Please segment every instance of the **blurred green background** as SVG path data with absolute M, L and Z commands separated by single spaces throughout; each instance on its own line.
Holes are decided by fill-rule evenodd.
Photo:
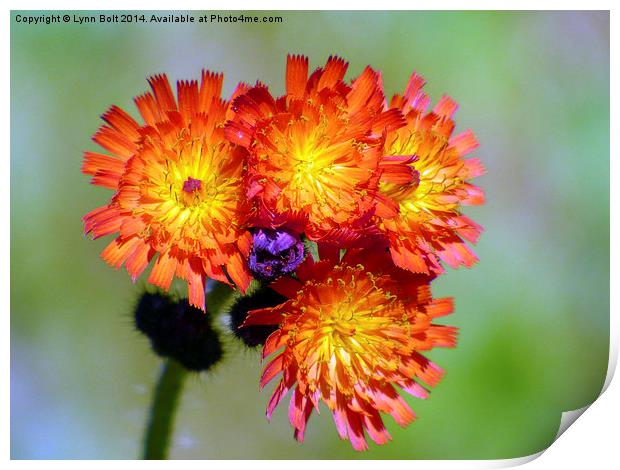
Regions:
M 387 95 L 403 89 L 413 69 L 425 76 L 433 102 L 446 92 L 458 100 L 457 131 L 472 127 L 482 144 L 477 153 L 489 172 L 476 181 L 487 193 L 488 204 L 465 211 L 486 229 L 477 248 L 481 261 L 474 269 L 451 270 L 434 284 L 436 296 L 454 295 L 457 311 L 443 322 L 461 327 L 458 349 L 434 351 L 430 356 L 448 372 L 428 401 L 408 398 L 419 418 L 405 431 L 386 418 L 394 442 L 382 447 L 372 444 L 369 453 L 355 453 L 347 442 L 339 441 L 329 413 L 312 416 L 304 445 L 294 442 L 283 405 L 268 424 L 263 415 L 269 391 L 258 392 L 259 356 L 227 339 L 227 360 L 208 376 L 192 376 L 182 399 L 171 458 L 412 458 L 421 459 L 506 458 L 528 455 L 549 446 L 557 431 L 562 411 L 582 407 L 598 397 L 607 370 L 609 325 L 609 16 L 607 12 L 280 12 L 282 24 L 87 25 L 63 24 L 30 26 L 17 23 L 11 16 L 11 448 L 12 458 L 136 458 L 151 392 L 160 363 L 132 327 L 131 308 L 142 286 L 132 285 L 126 272 L 114 272 L 97 257 L 109 239 L 90 241 L 82 235 L 81 216 L 106 202 L 112 192 L 91 186 L 80 170 L 82 151 L 98 148 L 89 140 L 101 123 L 98 116 L 114 103 L 136 115 L 131 99 L 147 89 L 146 76 L 165 71 L 171 79 L 198 78 L 202 67 L 225 72 L 225 93 L 230 93 L 238 81 L 265 80 L 276 94 L 283 93 L 286 53 L 306 53 L 316 68 L 333 52 L 350 60 L 349 79 L 369 64 L 382 71 Z

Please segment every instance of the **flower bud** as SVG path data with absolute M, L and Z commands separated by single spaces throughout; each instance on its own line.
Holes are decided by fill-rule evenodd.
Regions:
M 285 274 L 292 273 L 303 260 L 305 255 L 303 242 L 300 240 L 299 236 L 285 229 L 272 230 L 274 229 L 257 228 L 253 234 L 253 246 L 249 256 L 248 265 L 250 270 L 255 277 L 262 281 L 271 281 Z
M 190 305 L 186 299 L 176 302 L 172 300 L 167 296 L 157 293 L 144 293 L 136 306 L 134 319 L 136 328 L 149 338 L 153 351 L 161 357 L 169 357 L 175 359 L 187 369 L 193 371 L 204 371 L 209 369 L 222 358 L 223 351 L 218 333 L 212 327 L 212 319 L 210 314 Z

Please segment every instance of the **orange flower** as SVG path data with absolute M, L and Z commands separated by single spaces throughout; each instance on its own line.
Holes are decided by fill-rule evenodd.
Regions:
M 245 259 L 249 251 L 251 238 L 245 227 L 249 213 L 243 190 L 245 149 L 225 141 L 223 124 L 230 115 L 229 103 L 220 99 L 223 78 L 221 74 L 203 72 L 201 81 L 177 82 L 178 103 L 164 74 L 148 79 L 153 91 L 136 98 L 135 102 L 145 124 L 141 126 L 125 112 L 114 105 L 102 116 L 107 125 L 102 126 L 92 139 L 111 154 L 85 152 L 82 171 L 93 176 L 92 183 L 116 191 L 108 204 L 84 216 L 85 232 L 96 238 L 118 232 L 118 237 L 102 252 L 102 258 L 113 267 L 118 268 L 123 264 L 135 282 L 154 256 L 159 254 L 147 281 L 168 290 L 174 275 L 188 281 L 189 303 L 204 310 L 204 292 L 206 276 L 227 283 L 230 279 L 242 289 L 246 289 L 251 279 L 246 267 Z M 241 85 L 234 94 L 246 91 Z
M 234 102 L 235 115 L 226 132 L 230 140 L 247 148 L 250 153 L 248 172 L 248 196 L 256 201 L 258 210 L 255 225 L 273 228 L 283 225 L 303 231 L 313 240 L 335 238 L 344 243 L 368 226 L 372 213 L 391 218 L 398 208 L 378 192 L 382 165 L 383 129 L 405 124 L 398 110 L 384 111 L 385 100 L 379 73 L 368 67 L 348 86 L 343 80 L 348 64 L 340 58 L 330 57 L 324 67 L 319 68 L 308 77 L 308 61 L 306 57 L 289 55 L 287 59 L 286 80 L 286 94 L 275 100 L 265 86 L 257 85 Z M 400 174 L 395 164 L 389 163 L 395 170 L 389 173 L 394 181 L 412 180 L 413 174 L 408 165 L 401 165 Z
M 343 439 L 348 437 L 356 450 L 367 449 L 365 431 L 377 444 L 385 444 L 390 438 L 379 413 L 389 413 L 400 426 L 406 426 L 416 417 L 397 390 L 396 386 L 418 398 L 427 398 L 429 387 L 435 386 L 444 372 L 420 353 L 436 347 L 454 347 L 456 340 L 456 328 L 432 324 L 434 318 L 452 313 L 452 299 L 432 299 L 429 283 L 432 277 L 407 272 L 394 267 L 387 256 L 372 250 L 349 250 L 340 262 L 337 250 L 333 249 L 327 259 L 316 263 L 309 258 L 298 270 L 298 280 L 282 277 L 270 287 L 290 299 L 278 306 L 250 312 L 244 326 L 255 325 L 280 324 L 279 329 L 269 336 L 264 346 L 263 358 L 283 348 L 266 366 L 260 382 L 262 388 L 281 373 L 280 380 L 272 395 L 267 408 L 267 418 L 289 390 L 294 389 L 290 403 L 289 419 L 295 430 L 295 438 L 302 442 L 308 419 L 321 400 L 326 403 L 333 416 L 339 436 Z
M 464 241 L 476 242 L 482 230 L 481 226 L 459 212 L 462 205 L 478 205 L 484 203 L 484 195 L 481 189 L 471 184 L 467 181 L 484 173 L 484 168 L 477 158 L 463 159 L 479 145 L 470 130 L 452 137 L 454 123 L 451 118 L 458 106 L 451 98 L 444 96 L 430 113 L 426 111 L 429 104 L 429 97 L 421 91 L 425 81 L 414 72 L 403 96 L 396 95 L 392 98 L 390 109 L 403 111 L 406 121 L 405 127 L 388 130 L 384 153 L 388 156 L 412 155 L 414 160 L 409 164 L 417 173 L 415 184 L 403 185 L 384 180 L 380 191 L 399 205 L 398 216 L 378 221 L 379 227 L 389 240 L 391 254 L 395 263 L 402 268 L 421 273 L 443 273 L 440 260 L 454 268 L 463 265 L 469 267 L 477 261 L 477 257 Z

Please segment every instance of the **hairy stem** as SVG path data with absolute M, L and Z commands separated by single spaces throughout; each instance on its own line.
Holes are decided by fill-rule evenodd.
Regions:
M 166 459 L 170 445 L 173 428 L 174 418 L 182 388 L 186 378 L 187 372 L 184 367 L 172 359 L 168 359 L 163 363 L 160 376 L 156 387 L 151 409 L 149 420 L 144 438 L 143 459 L 151 460 Z

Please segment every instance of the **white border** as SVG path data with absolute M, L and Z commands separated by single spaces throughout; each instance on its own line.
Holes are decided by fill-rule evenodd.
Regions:
M 618 219 L 620 190 L 613 183 L 620 181 L 619 167 L 616 159 L 611 158 L 611 277 L 610 322 L 611 340 L 609 368 L 603 395 L 580 417 L 578 426 L 572 426 L 547 450 L 535 455 L 516 459 L 489 461 L 401 461 L 406 465 L 413 465 L 417 468 L 495 468 L 520 465 L 529 462 L 530 468 L 545 468 L 551 465 L 564 468 L 591 466 L 612 467 L 614 462 L 620 462 L 616 449 L 618 445 L 616 420 L 620 415 L 620 387 L 617 381 L 611 381 L 617 363 L 618 349 L 618 313 L 620 305 L 618 301 L 618 267 L 620 260 L 617 243 L 620 238 Z M 70 0 L 62 0 L 55 3 L 40 1 L 9 2 L 9 8 L 15 10 L 65 9 L 70 10 L 98 9 L 115 10 L 132 9 L 187 10 L 196 9 L 247 10 L 260 9 L 283 10 L 346 10 L 355 9 L 374 10 L 415 8 L 421 10 L 493 9 L 498 10 L 611 10 L 611 50 L 617 53 L 617 34 L 619 23 L 611 1 L 542 1 L 522 0 L 518 2 L 474 1 L 469 2 L 440 0 L 416 4 L 395 0 L 376 2 L 317 0 L 307 4 L 295 6 L 290 1 L 265 0 L 258 4 L 248 1 L 221 1 L 202 2 L 179 0 L 172 4 L 161 1 L 110 0 L 105 2 L 89 2 Z M 1 451 L 6 460 L 10 459 L 9 381 L 10 375 L 10 300 L 10 263 L 4 262 L 0 271 L 0 295 L 6 312 L 3 344 L 5 380 L 0 391 L 3 403 L 1 418 L 5 424 L 2 430 Z M 3 74 L 2 103 L 4 110 L 5 152 L 0 164 L 3 196 L 0 200 L 4 214 L 10 215 L 10 123 L 10 28 L 3 28 L 1 57 L 7 66 Z M 257 468 L 312 468 L 317 464 L 312 461 L 254 461 L 250 466 Z M 611 155 L 620 156 L 618 145 L 617 96 L 612 86 L 611 93 Z M 84 461 L 11 461 L 11 465 L 29 467 L 36 465 L 71 467 L 84 464 Z M 205 464 L 199 461 L 150 462 L 126 461 L 132 465 L 184 465 L 202 468 Z M 4 260 L 10 259 L 10 232 L 7 224 L 2 232 Z M 618 84 L 618 61 L 611 53 L 611 84 Z M 109 466 L 107 461 L 87 461 L 89 466 Z M 354 461 L 357 466 L 375 466 L 374 461 Z M 209 466 L 230 465 L 229 461 L 209 461 Z M 328 461 L 319 464 L 336 467 L 337 463 Z M 8 10 L 4 21 L 11 21 Z M 399 465 L 396 461 L 388 465 Z

